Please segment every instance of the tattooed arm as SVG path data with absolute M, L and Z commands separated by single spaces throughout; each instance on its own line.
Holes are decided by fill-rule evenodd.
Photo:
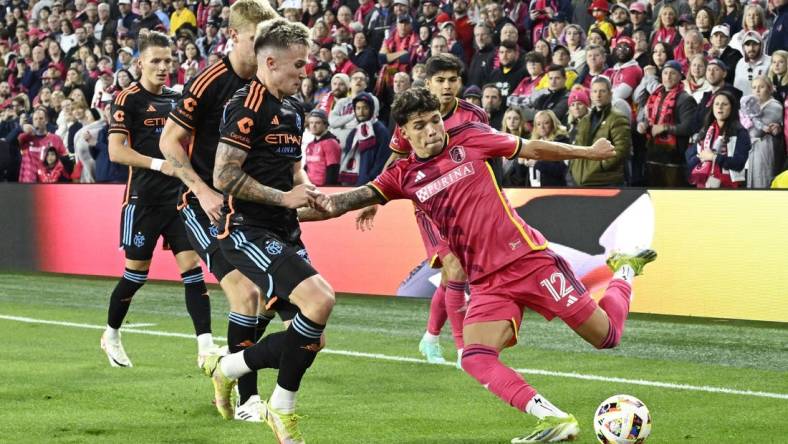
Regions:
M 213 223 L 220 218 L 223 201 L 222 195 L 216 192 L 200 178 L 191 165 L 188 153 L 183 150 L 182 143 L 187 141 L 191 135 L 186 129 L 175 123 L 172 119 L 168 119 L 164 127 L 160 140 L 160 148 L 166 159 L 173 169 L 176 176 L 196 195 L 201 206 Z
M 311 184 L 299 184 L 287 193 L 261 184 L 243 171 L 242 166 L 247 156 L 247 152 L 242 149 L 220 142 L 217 149 L 214 171 L 214 185 L 224 192 L 239 199 L 251 201 L 269 205 L 278 206 L 294 209 L 309 205 L 311 198 L 306 192 L 315 189 Z
M 346 192 L 338 193 L 333 194 L 319 198 L 317 203 L 327 210 L 323 211 L 311 208 L 300 208 L 298 212 L 299 221 L 313 221 L 329 219 L 338 217 L 350 211 L 360 209 L 375 204 L 381 204 L 386 202 L 380 196 L 368 186 L 362 186 Z

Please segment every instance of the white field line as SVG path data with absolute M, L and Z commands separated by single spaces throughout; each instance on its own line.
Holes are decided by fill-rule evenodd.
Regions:
M 734 389 L 722 387 L 688 385 L 638 379 L 632 379 L 585 374 L 570 372 L 562 372 L 538 369 L 522 368 L 515 370 L 520 373 L 555 377 L 646 386 L 688 391 L 692 391 L 779 399 L 788 400 L 788 394 Z M 387 361 L 435 365 L 440 364 L 429 364 L 422 359 L 399 356 L 343 350 L 323 349 L 322 353 Z M 0 315 L 0 319 L 4 320 L 35 324 L 55 325 L 60 326 L 99 330 L 104 330 L 107 326 L 100 325 L 58 321 L 16 316 Z M 123 333 L 194 339 L 194 335 L 180 333 L 150 330 L 141 330 L 123 327 Z M 455 366 L 452 361 L 442 365 Z M 224 341 L 225 338 L 216 336 L 217 340 Z
M 124 325 L 125 328 L 133 328 L 150 327 L 155 326 L 158 324 L 152 323 L 129 323 Z

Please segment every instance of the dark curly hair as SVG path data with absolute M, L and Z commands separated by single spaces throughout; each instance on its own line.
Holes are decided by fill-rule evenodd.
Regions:
M 440 110 L 440 103 L 437 98 L 430 91 L 425 88 L 412 88 L 398 95 L 395 99 L 393 104 L 391 113 L 394 120 L 399 126 L 405 126 L 411 115 Z

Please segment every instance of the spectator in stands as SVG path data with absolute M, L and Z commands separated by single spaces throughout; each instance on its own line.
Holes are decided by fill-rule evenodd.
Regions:
M 584 69 L 578 76 L 574 82 L 587 88 L 590 87 L 591 82 L 596 76 L 603 75 L 606 69 L 606 56 L 607 56 L 605 48 L 602 46 L 592 44 L 587 47 L 586 52 L 586 61 Z
M 631 37 L 626 36 L 622 36 L 617 38 L 613 53 L 616 64 L 611 68 L 605 71 L 604 75 L 609 78 L 613 86 L 613 99 L 618 99 L 628 101 L 632 98 L 633 93 L 635 89 L 640 83 L 643 77 L 643 72 L 636 60 L 634 59 L 636 43 Z
M 475 85 L 471 85 L 466 88 L 463 93 L 462 98 L 467 101 L 481 108 L 482 106 L 482 93 L 480 88 Z
M 98 41 L 103 41 L 108 37 L 112 38 L 116 35 L 118 22 L 111 17 L 110 7 L 108 3 L 99 3 L 97 8 L 98 20 L 94 25 L 94 39 Z
M 742 22 L 742 29 L 731 37 L 730 46 L 746 56 L 746 39 L 753 33 L 757 34 L 761 42 L 766 40 L 769 32 L 766 21 L 765 13 L 763 9 L 760 5 L 751 3 L 745 6 Z
M 496 2 L 492 2 L 485 5 L 486 19 L 485 23 L 493 32 L 493 43 L 499 46 L 501 42 L 500 38 L 502 29 L 505 24 L 510 23 L 514 24 L 510 18 L 505 16 L 500 4 Z
M 161 20 L 154 14 L 152 9 L 151 0 L 139 0 L 137 5 L 140 13 L 140 16 L 133 22 L 128 34 L 136 39 L 141 29 L 146 29 L 150 30 L 154 29 L 159 25 L 163 26 Z
M 327 113 L 330 113 L 333 109 L 338 101 L 346 97 L 347 97 L 350 85 L 350 79 L 347 74 L 337 73 L 332 77 L 331 84 L 331 91 L 322 97 L 317 106 L 317 108 L 322 110 Z
M 341 73 L 349 75 L 358 68 L 349 58 L 349 48 L 343 44 L 338 44 L 333 46 L 331 50 L 333 66 L 333 71 L 336 73 Z
M 500 91 L 503 98 L 505 98 L 515 91 L 520 83 L 527 76 L 526 64 L 523 59 L 519 59 L 517 45 L 510 42 L 502 42 L 498 51 L 498 55 L 500 67 L 494 70 L 490 77 L 490 83 L 494 83 Z M 544 67 L 545 62 L 541 59 L 541 66 Z
M 45 150 L 45 156 L 41 166 L 37 171 L 37 178 L 36 182 L 41 183 L 46 183 L 69 182 L 69 176 L 58 157 L 57 151 L 54 147 L 50 147 Z
M 734 86 L 741 91 L 745 95 L 750 95 L 752 91 L 751 86 L 753 79 L 756 77 L 767 75 L 771 60 L 770 56 L 764 55 L 763 52 L 764 47 L 761 36 L 757 31 L 748 31 L 743 38 L 744 56 L 737 64 L 735 70 Z
M 174 10 L 170 16 L 169 31 L 169 36 L 175 36 L 182 26 L 187 25 L 193 29 L 197 29 L 197 20 L 193 11 L 186 7 L 186 0 L 173 0 Z
M 487 114 L 490 125 L 494 128 L 500 128 L 501 126 L 504 115 L 504 110 L 502 109 L 503 99 L 501 92 L 497 85 L 489 83 L 482 87 L 482 107 Z
M 468 0 L 455 0 L 452 2 L 453 10 L 453 19 L 456 31 L 456 39 L 461 45 L 464 51 L 464 56 L 461 58 L 467 63 L 472 61 L 474 52 L 474 25 L 468 14 L 468 8 L 469 4 Z M 483 82 L 476 85 L 479 86 L 483 84 Z
M 569 24 L 564 30 L 563 35 L 560 39 L 561 43 L 569 50 L 570 58 L 569 67 L 579 73 L 584 68 L 586 61 L 585 34 L 581 27 L 574 24 Z
M 675 59 L 664 63 L 661 75 L 661 84 L 649 97 L 646 104 L 644 116 L 640 118 L 637 127 L 638 132 L 647 136 L 647 159 L 646 168 L 648 185 L 658 187 L 679 187 L 686 186 L 685 169 L 685 153 L 689 143 L 690 136 L 694 133 L 693 120 L 697 105 L 694 99 L 683 90 L 681 83 L 682 77 L 681 66 Z
M 734 83 L 735 73 L 734 69 L 742 57 L 742 53 L 733 48 L 728 45 L 729 41 L 730 31 L 728 27 L 724 25 L 717 25 L 712 29 L 711 38 L 711 47 L 707 53 L 710 57 L 722 60 L 727 66 L 731 68 L 728 72 L 726 80 L 730 84 Z
M 397 16 L 393 13 L 391 0 L 379 0 L 373 9 L 369 13 L 366 18 L 364 29 L 369 41 L 369 45 L 374 51 L 379 51 L 390 28 L 394 25 L 397 20 Z
M 450 21 L 447 21 L 440 24 L 440 35 L 446 39 L 447 46 L 450 53 L 456 56 L 463 61 L 467 60 L 465 51 L 461 43 L 457 38 L 456 27 L 454 23 Z
M 769 55 L 773 55 L 776 51 L 788 49 L 788 1 L 784 0 L 773 0 L 769 3 L 773 6 L 773 12 L 776 17 L 772 25 L 772 30 L 768 40 L 767 53 Z
M 350 77 L 350 93 L 345 97 L 338 100 L 328 116 L 328 122 L 331 133 L 338 139 L 340 146 L 345 146 L 349 134 L 357 125 L 359 121 L 355 118 L 353 100 L 367 89 L 368 83 L 368 78 L 365 72 L 357 69 Z M 380 108 L 377 98 L 373 96 L 373 99 L 376 103 L 374 108 Z
M 315 137 L 307 146 L 305 150 L 305 168 L 311 182 L 317 186 L 334 185 L 338 184 L 339 165 L 342 152 L 340 143 L 334 134 L 328 130 L 328 118 L 322 110 L 314 110 L 309 113 L 307 120 L 308 130 Z
M 609 18 L 610 8 L 607 0 L 593 0 L 588 8 L 595 21 L 589 28 L 589 35 L 594 29 L 598 29 L 603 32 L 608 42 L 615 36 L 615 28 Z
M 689 60 L 696 55 L 704 55 L 704 39 L 698 30 L 688 30 L 685 34 L 683 39 L 679 46 L 674 49 L 674 59 L 680 62 L 685 73 L 687 73 L 689 66 Z
M 389 147 L 390 135 L 385 125 L 378 121 L 378 110 L 371 94 L 365 92 L 360 94 L 353 100 L 353 104 L 358 125 L 349 135 L 342 157 L 340 169 L 340 182 L 345 185 L 353 185 L 360 186 L 367 183 L 376 177 L 381 171 L 390 153 Z
M 516 158 L 514 159 L 503 159 L 501 166 L 501 182 L 503 186 L 510 186 L 521 187 L 529 185 L 529 172 L 525 159 Z M 509 108 L 503 114 L 503 119 L 500 128 L 501 132 L 513 135 L 522 138 L 528 137 L 527 123 L 524 118 L 519 108 Z
M 658 42 L 666 43 L 672 48 L 677 47 L 681 40 L 681 36 L 677 27 L 677 11 L 674 6 L 665 3 L 659 10 L 654 13 L 657 18 L 655 28 L 651 38 L 651 46 L 653 49 Z
M 43 167 L 44 157 L 48 148 L 54 148 L 59 158 L 64 159 L 68 159 L 68 152 L 61 138 L 47 130 L 47 112 L 43 109 L 38 109 L 33 113 L 32 120 L 32 124 L 26 122 L 22 127 L 22 132 L 18 137 L 19 146 L 22 156 L 19 177 L 19 182 L 24 183 L 35 183 L 37 180 L 37 173 L 39 169 Z
M 417 35 L 413 33 L 412 20 L 410 16 L 402 16 L 397 18 L 396 31 L 392 33 L 392 36 L 384 42 L 380 50 L 381 55 L 391 73 L 400 72 L 404 72 L 411 68 L 413 63 L 413 56 L 418 45 L 419 40 Z
M 642 113 L 645 109 L 646 100 L 661 84 L 661 74 L 663 66 L 669 61 L 673 60 L 673 53 L 670 47 L 667 43 L 660 42 L 655 45 L 651 55 L 651 64 L 644 69 L 644 76 L 634 93 L 634 99 Z
M 689 177 L 689 182 L 699 188 L 736 188 L 745 184 L 745 177 L 744 169 L 749 155 L 750 141 L 748 133 L 739 123 L 738 116 L 738 102 L 733 94 L 727 91 L 719 91 L 714 97 L 712 106 L 708 114 L 698 143 L 688 148 L 686 155 L 686 161 L 690 172 Z
M 628 5 L 624 3 L 615 3 L 610 8 L 610 21 L 614 26 L 614 34 L 610 42 L 615 42 L 619 37 L 626 36 L 631 37 L 633 30 L 630 18 L 629 9 Z
M 315 107 L 317 103 L 315 96 L 315 80 L 311 77 L 304 77 L 301 82 L 301 87 L 299 91 L 295 96 L 301 103 L 304 107 L 307 113 Z
M 566 182 L 567 164 L 562 161 L 549 161 L 528 159 L 523 164 L 528 170 L 529 185 L 532 187 L 561 187 L 566 186 Z M 537 113 L 534 120 L 533 130 L 530 140 L 544 140 L 565 143 L 569 142 L 568 135 L 566 127 L 562 125 L 552 110 L 542 110 Z
M 729 29 L 729 35 L 738 33 L 741 29 L 743 10 L 743 3 L 737 0 L 722 0 L 720 3 L 719 14 L 717 21 L 718 25 L 726 25 Z
M 531 93 L 519 100 L 521 96 L 512 95 L 507 99 L 507 103 L 510 107 L 514 106 L 522 109 L 526 121 L 533 121 L 537 112 L 543 110 L 552 110 L 562 124 L 566 121 L 568 109 L 568 100 L 569 92 L 566 87 L 566 71 L 564 67 L 557 65 L 551 65 L 547 70 L 546 76 L 548 80 L 548 84 L 547 88 Z
M 580 120 L 588 114 L 591 104 L 589 92 L 586 88 L 581 85 L 575 85 L 570 92 L 568 100 L 569 112 L 567 120 L 568 136 L 570 140 L 570 143 L 575 143 L 577 134 L 577 126 Z
M 95 179 L 96 183 L 122 183 L 127 181 L 129 167 L 115 163 L 110 160 L 108 148 L 108 123 L 110 120 L 110 102 L 103 103 L 103 118 L 104 126 L 96 133 L 96 141 L 92 151 L 93 156 L 95 160 Z
M 738 105 L 742 93 L 726 81 L 727 73 L 730 69 L 721 59 L 711 59 L 707 65 L 705 75 L 706 82 L 710 88 L 703 94 L 698 103 L 695 120 L 695 127 L 700 128 L 705 124 L 705 120 L 707 115 L 711 110 L 714 95 L 719 91 L 724 90 L 730 92 L 735 98 Z
M 778 172 L 784 159 L 784 149 L 782 145 L 783 105 L 772 97 L 774 88 L 770 79 L 765 76 L 758 76 L 753 79 L 752 86 L 752 95 L 745 95 L 741 100 L 740 120 L 743 127 L 748 130 L 751 143 L 746 172 L 747 188 L 768 188 L 771 182 Z
M 788 97 L 788 51 L 782 50 L 777 50 L 771 56 L 772 58 L 769 70 L 768 75 L 774 85 L 775 91 L 773 95 L 780 103 L 784 103 Z
M 712 87 L 706 80 L 707 63 L 703 54 L 696 54 L 690 59 L 689 68 L 686 78 L 682 83 L 684 87 L 685 92 L 692 96 L 695 101 L 700 104 L 704 95 L 712 89 Z
M 368 46 L 367 38 L 363 32 L 355 32 L 353 39 L 354 50 L 351 56 L 351 60 L 353 64 L 362 69 L 372 78 L 373 80 L 380 69 L 380 64 L 377 52 Z M 374 82 L 370 81 L 370 87 Z
M 46 61 L 46 56 L 44 48 L 41 46 L 36 46 L 32 48 L 32 58 L 29 64 L 24 64 L 24 70 L 21 79 L 21 86 L 26 89 L 31 100 L 38 94 L 38 92 L 42 85 L 42 78 L 48 69 L 48 65 Z
M 705 7 L 705 6 L 700 8 L 696 14 L 695 19 L 695 24 L 698 30 L 706 41 L 711 41 L 711 32 L 715 24 L 714 15 L 713 11 L 709 7 Z
M 592 105 L 591 112 L 583 117 L 577 124 L 575 143 L 579 145 L 590 144 L 601 138 L 608 138 L 615 148 L 616 153 L 615 157 L 603 161 L 583 160 L 570 160 L 570 171 L 574 183 L 579 186 L 625 186 L 624 166 L 631 154 L 632 141 L 630 131 L 629 116 L 622 113 L 612 106 L 614 96 L 612 84 L 606 77 L 596 77 L 592 83 L 590 96 Z
M 649 19 L 650 18 L 646 10 L 646 5 L 640 1 L 633 1 L 629 6 L 629 15 L 632 26 L 632 34 L 633 38 L 637 31 L 643 31 L 647 37 L 650 36 L 653 30 L 652 25 Z
M 473 30 L 475 52 L 470 64 L 468 71 L 468 84 L 479 86 L 483 86 L 488 82 L 490 73 L 492 72 L 494 61 L 497 55 L 495 46 L 493 44 L 492 32 L 488 26 L 484 24 L 477 24 Z

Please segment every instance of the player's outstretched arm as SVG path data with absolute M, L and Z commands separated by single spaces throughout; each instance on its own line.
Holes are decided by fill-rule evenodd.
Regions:
M 214 184 L 218 189 L 239 199 L 251 201 L 269 205 L 280 206 L 293 209 L 309 206 L 314 200 L 307 191 L 314 191 L 315 187 L 310 184 L 301 184 L 294 187 L 291 191 L 285 192 L 261 184 L 243 171 L 242 166 L 247 156 L 247 151 L 220 142 L 217 148 L 214 172 Z
M 323 220 L 339 217 L 348 212 L 367 207 L 371 205 L 384 203 L 383 199 L 368 186 L 362 186 L 346 192 L 337 193 L 329 195 L 316 194 L 310 191 L 310 193 L 316 197 L 315 208 L 300 208 L 298 211 L 299 220 L 303 222 Z
M 165 174 L 172 176 L 173 172 L 171 165 L 163 159 L 158 159 L 141 154 L 127 145 L 128 135 L 120 133 L 110 133 L 108 140 L 108 149 L 110 160 L 113 162 L 138 168 L 142 168 L 160 171 Z
M 185 128 L 175 123 L 172 119 L 167 119 L 160 140 L 160 148 L 165 157 L 172 167 L 175 175 L 196 195 L 201 206 L 212 222 L 218 221 L 221 215 L 221 209 L 224 198 L 201 179 L 192 166 L 188 155 L 181 146 L 192 136 Z
M 614 147 L 608 139 L 599 139 L 591 146 L 579 146 L 563 143 L 549 141 L 535 140 L 523 141 L 523 147 L 520 151 L 518 157 L 527 159 L 553 161 L 576 159 L 605 160 L 613 157 L 616 155 Z

